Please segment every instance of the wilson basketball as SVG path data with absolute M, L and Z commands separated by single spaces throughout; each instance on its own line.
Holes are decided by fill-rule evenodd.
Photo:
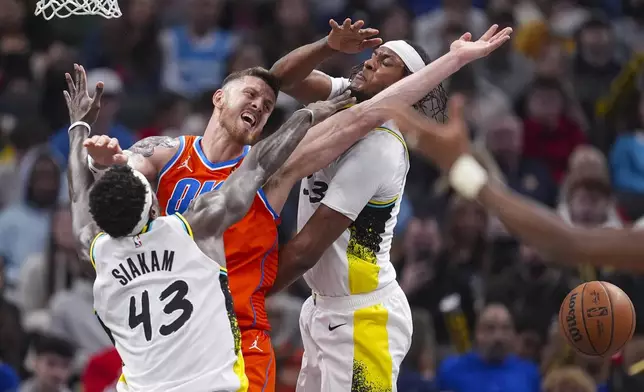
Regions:
M 621 350 L 633 335 L 635 328 L 635 313 L 633 305 L 629 297 L 618 287 L 610 283 L 597 281 L 592 281 L 580 285 L 571 291 L 562 303 L 559 314 L 559 321 L 560 327 L 570 344 L 580 353 L 591 356 L 610 356 Z

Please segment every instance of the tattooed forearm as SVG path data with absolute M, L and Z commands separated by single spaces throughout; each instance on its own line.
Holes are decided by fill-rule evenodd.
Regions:
M 166 136 L 153 136 L 141 140 L 136 143 L 128 149 L 131 153 L 140 155 L 147 158 L 152 156 L 154 152 L 155 147 L 168 148 L 168 149 L 177 147 L 180 144 L 178 139 Z

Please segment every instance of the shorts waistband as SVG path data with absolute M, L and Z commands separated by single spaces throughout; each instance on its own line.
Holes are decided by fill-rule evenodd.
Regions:
M 375 305 L 382 302 L 396 292 L 401 290 L 396 280 L 386 286 L 369 293 L 335 297 L 323 296 L 314 292 L 312 294 L 313 303 L 317 307 L 333 310 L 345 310 L 358 309 Z

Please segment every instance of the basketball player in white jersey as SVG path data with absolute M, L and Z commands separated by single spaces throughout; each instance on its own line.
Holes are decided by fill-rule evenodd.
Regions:
M 248 210 L 258 189 L 285 161 L 314 122 L 323 120 L 352 101 L 347 94 L 326 102 L 316 103 L 296 112 L 277 132 L 256 145 L 241 165 L 225 182 L 219 191 L 208 193 L 195 199 L 184 216 L 177 214 L 159 218 L 158 202 L 145 176 L 127 165 L 111 167 L 95 184 L 87 162 L 87 151 L 83 144 L 98 113 L 103 85 L 99 82 L 93 99 L 88 95 L 86 76 L 83 68 L 75 64 L 75 81 L 66 73 L 68 88 L 65 94 L 72 124 L 69 131 L 70 147 L 69 180 L 74 230 L 82 245 L 82 255 L 94 265 L 97 274 L 94 286 L 94 304 L 97 315 L 110 335 L 123 361 L 123 376 L 118 385 L 118 391 L 177 392 L 247 391 L 248 385 L 240 349 L 240 335 L 228 289 L 222 235 L 225 229 L 243 217 Z
M 298 216 L 298 234 L 280 251 L 279 270 L 275 288 L 280 290 L 306 271 L 304 278 L 314 293 L 303 306 L 300 325 L 305 351 L 297 387 L 299 392 L 378 391 L 396 391 L 396 381 L 400 365 L 410 346 L 412 332 L 411 315 L 407 299 L 397 283 L 395 269 L 388 258 L 409 164 L 408 152 L 404 140 L 393 121 L 389 121 L 376 128 L 327 167 L 302 180 Z M 479 41 L 471 42 L 471 35 L 467 33 L 453 43 L 449 53 L 431 63 L 422 49 L 406 41 L 387 42 L 375 50 L 373 56 L 348 79 L 331 77 L 311 69 L 334 51 L 325 39 L 295 50 L 275 64 L 271 71 L 281 77 L 284 91 L 304 101 L 337 96 L 348 89 L 365 104 L 393 98 L 404 105 L 415 106 L 420 110 L 431 110 L 433 116 L 444 114 L 444 91 L 436 87 L 443 79 L 467 63 L 488 54 L 508 40 L 512 29 L 506 29 L 496 34 L 497 26 L 493 26 Z M 332 28 L 361 29 L 361 23 L 352 24 L 348 19 L 341 28 L 332 21 Z

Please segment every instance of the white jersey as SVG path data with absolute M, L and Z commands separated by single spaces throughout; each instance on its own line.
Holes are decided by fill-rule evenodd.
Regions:
M 325 296 L 342 296 L 372 292 L 396 280 L 395 270 L 390 261 L 390 250 L 409 165 L 409 158 L 404 140 L 393 121 L 389 121 L 371 132 L 328 166 L 302 181 L 299 199 L 297 226 L 300 231 L 321 203 L 351 219 L 353 223 L 324 253 L 318 263 L 304 275 L 304 279 L 315 293 Z M 340 94 L 348 85 L 347 79 L 333 79 L 333 96 Z
M 123 375 L 126 384 L 119 383 L 119 390 L 153 392 L 179 392 L 246 391 L 248 386 L 240 345 L 240 332 L 235 318 L 225 269 L 201 252 L 193 239 L 190 227 L 183 217 L 177 214 L 153 220 L 139 236 L 116 239 L 104 234 L 97 235 L 90 248 L 90 255 L 97 274 L 93 289 L 95 310 L 100 320 L 110 335 L 123 362 Z

